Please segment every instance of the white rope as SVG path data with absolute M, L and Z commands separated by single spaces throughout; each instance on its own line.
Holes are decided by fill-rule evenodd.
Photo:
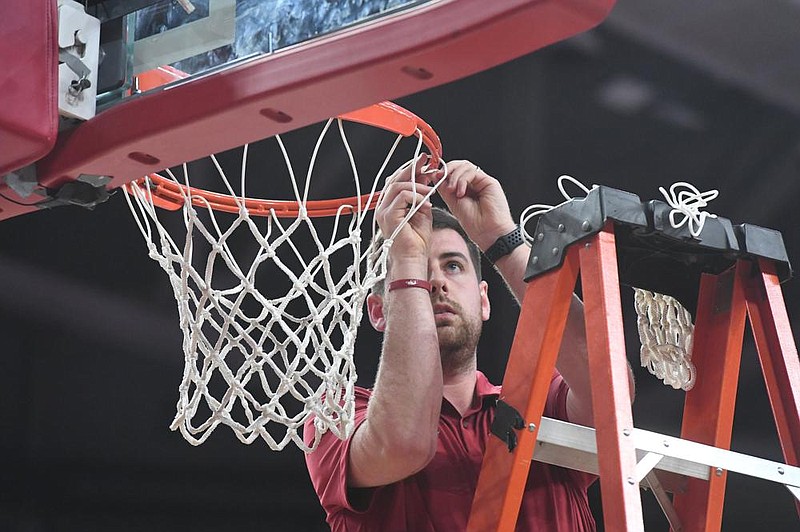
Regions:
M 716 218 L 716 215 L 700 210 L 707 206 L 708 202 L 716 198 L 719 194 L 718 190 L 714 189 L 701 193 L 696 187 L 686 182 L 677 182 L 670 186 L 669 193 L 662 187 L 658 188 L 672 209 L 669 214 L 670 223 L 673 228 L 678 229 L 687 223 L 691 235 L 696 238 L 701 234 L 706 218 Z M 680 215 L 684 215 L 679 221 L 675 219 Z
M 524 209 L 521 214 L 519 223 L 523 240 L 529 245 L 533 245 L 534 237 L 526 231 L 526 226 L 529 221 L 538 216 L 555 208 L 557 206 L 542 204 L 532 204 Z M 584 194 L 588 195 L 590 190 L 577 179 L 568 175 L 561 175 L 558 179 L 557 184 L 558 188 L 565 200 L 561 205 L 576 198 L 568 193 L 565 188 L 564 183 L 568 182 L 573 184 L 579 188 Z
M 366 297 L 372 287 L 385 276 L 388 249 L 399 228 L 377 249 L 362 245 L 362 225 L 386 169 L 402 137 L 398 136 L 375 176 L 366 202 L 340 208 L 333 218 L 331 235 L 322 235 L 306 209 L 315 163 L 322 140 L 332 122 L 327 122 L 315 146 L 304 185 L 300 187 L 282 139 L 276 136 L 300 209 L 297 218 L 283 221 L 273 212 L 260 224 L 244 208 L 248 147 L 243 148 L 240 193 L 236 193 L 215 156 L 211 158 L 226 191 L 235 198 L 239 208 L 237 214 L 219 213 L 184 191 L 183 223 L 186 234 L 182 244 L 170 235 L 165 212 L 155 207 L 150 187 L 133 187 L 125 196 L 136 223 L 147 244 L 150 257 L 167 273 L 177 302 L 180 325 L 183 332 L 184 369 L 172 430 L 177 430 L 194 446 L 203 443 L 218 425 L 227 425 L 247 445 L 260 437 L 275 451 L 293 443 L 307 452 L 315 448 L 322 434 L 329 430 L 342 440 L 351 434 L 354 424 L 354 387 L 357 375 L 352 352 Z M 362 191 L 354 158 L 340 120 L 338 125 L 359 199 Z M 246 258 L 233 244 L 247 234 L 257 247 L 254 257 Z M 313 415 L 315 432 L 308 445 L 303 441 L 302 427 Z M 283 276 L 291 286 L 286 293 L 274 293 L 274 276 Z M 179 184 L 190 185 L 186 164 L 181 181 L 168 169 L 165 176 Z M 310 253 L 294 244 L 293 237 L 314 242 Z M 409 165 L 420 158 L 423 144 L 418 140 Z M 422 205 L 415 200 L 403 223 L 407 222 Z M 335 271 L 330 261 L 336 258 L 349 265 Z M 203 247 L 208 249 L 206 261 L 201 258 Z M 378 231 L 373 219 L 372 232 Z

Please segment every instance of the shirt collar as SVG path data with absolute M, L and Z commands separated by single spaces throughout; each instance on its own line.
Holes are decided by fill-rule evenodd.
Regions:
M 476 380 L 475 393 L 479 398 L 483 399 L 489 396 L 499 396 L 501 391 L 501 387 L 490 383 L 486 376 L 480 371 L 476 371 Z
M 472 403 L 462 417 L 466 417 L 480 411 L 484 406 L 486 399 L 493 401 L 500 395 L 501 387 L 491 384 L 484 374 L 480 371 L 476 371 L 476 381 L 473 396 Z M 456 415 L 457 412 L 455 408 L 447 399 L 443 397 L 442 402 L 443 408 L 442 413 L 448 415 Z
M 491 384 L 484 374 L 480 371 L 476 371 L 476 382 L 474 395 L 472 404 L 467 413 L 465 413 L 464 417 L 471 415 L 481 410 L 484 406 L 487 400 L 494 402 L 501 392 L 501 387 Z

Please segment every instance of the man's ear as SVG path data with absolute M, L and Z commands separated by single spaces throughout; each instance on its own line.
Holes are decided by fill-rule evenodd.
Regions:
M 481 310 L 483 322 L 489 319 L 491 310 L 490 306 L 490 302 L 488 296 L 488 283 L 482 280 L 480 283 L 481 305 Z
M 376 294 L 372 293 L 367 296 L 367 306 L 370 322 L 375 330 L 380 332 L 384 332 L 386 327 L 386 318 L 384 314 L 384 309 L 382 297 Z

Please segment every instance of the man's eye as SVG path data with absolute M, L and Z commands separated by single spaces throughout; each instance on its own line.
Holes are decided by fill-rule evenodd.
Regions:
M 446 269 L 450 271 L 457 272 L 463 270 L 461 263 L 455 261 L 451 261 L 446 264 Z

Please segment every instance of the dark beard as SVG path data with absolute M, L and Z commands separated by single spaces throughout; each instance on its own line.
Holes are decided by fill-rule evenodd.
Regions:
M 442 299 L 433 303 L 444 303 L 452 307 L 455 312 L 456 316 L 452 323 L 445 326 L 437 327 L 442 368 L 444 375 L 455 375 L 474 366 L 474 359 L 478 343 L 482 330 L 482 320 L 478 318 L 465 316 L 462 307 L 454 302 Z

